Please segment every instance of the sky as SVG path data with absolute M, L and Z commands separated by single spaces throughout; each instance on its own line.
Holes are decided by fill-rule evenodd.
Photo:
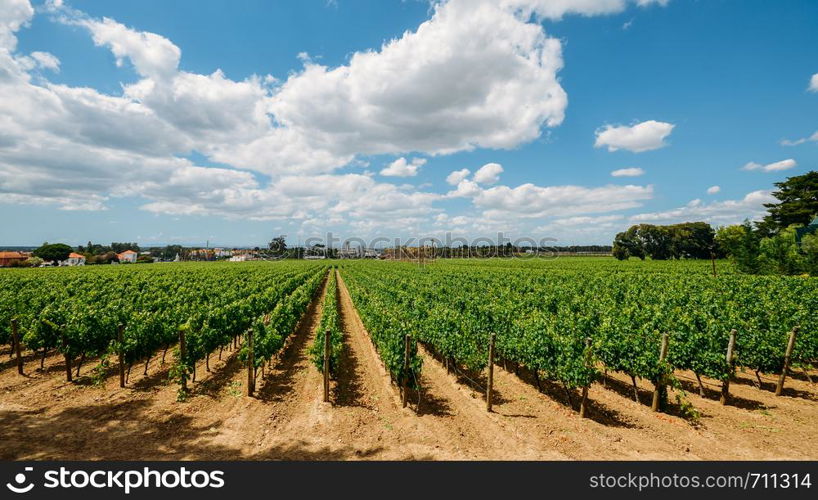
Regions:
M 285 234 L 290 245 L 330 233 L 340 238 L 466 238 L 553 239 L 557 245 L 606 244 L 632 224 L 707 221 L 716 227 L 761 217 L 776 183 L 816 168 L 818 160 L 818 2 L 807 0 L 405 0 L 197 1 L 0 0 L 0 246 L 123 241 L 136 241 L 145 246 L 164 244 L 255 246 Z

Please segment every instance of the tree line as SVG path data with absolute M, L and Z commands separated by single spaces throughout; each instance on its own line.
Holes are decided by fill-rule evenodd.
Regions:
M 782 182 L 775 183 L 777 190 L 772 193 L 777 202 L 763 204 L 768 213 L 760 220 L 755 222 L 747 220 L 740 224 L 719 227 L 715 229 L 706 222 L 692 222 L 670 225 L 639 224 L 617 234 L 613 243 L 612 255 L 621 260 L 634 257 L 642 259 L 649 258 L 656 260 L 681 259 L 731 258 L 741 272 L 752 274 L 803 274 L 818 275 L 818 226 L 812 224 L 818 215 L 818 172 L 812 171 L 804 175 L 791 177 Z

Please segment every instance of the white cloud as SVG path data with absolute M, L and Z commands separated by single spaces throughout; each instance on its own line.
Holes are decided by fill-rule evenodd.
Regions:
M 31 57 L 37 61 L 39 66 L 43 68 L 48 69 L 55 71 L 59 71 L 60 65 L 60 61 L 57 57 L 52 54 L 48 52 L 35 51 L 31 53 Z
M 439 213 L 434 218 L 436 226 L 445 227 L 451 227 L 464 226 L 470 224 L 471 222 L 469 218 L 465 216 L 459 216 L 451 217 L 446 213 Z
M 499 181 L 499 174 L 504 171 L 501 165 L 496 163 L 489 163 L 486 164 L 476 171 L 473 177 L 474 181 L 480 184 L 494 184 Z
M 481 191 L 473 200 L 476 206 L 485 210 L 484 215 L 490 218 L 505 218 L 511 216 L 534 218 L 555 215 L 559 216 L 616 211 L 641 206 L 641 201 L 652 198 L 653 186 L 607 186 L 596 188 L 591 188 L 580 186 L 538 186 L 528 183 L 514 188 L 500 186 Z
M 805 138 L 801 138 L 796 140 L 790 140 L 784 139 L 780 141 L 781 145 L 786 146 L 795 146 L 800 145 L 807 142 L 818 142 L 818 130 L 810 136 Z
M 713 195 L 719 193 L 721 190 L 720 186 L 716 185 L 712 186 L 707 189 L 707 194 Z
M 668 211 L 638 214 L 630 217 L 631 222 L 661 222 L 666 223 L 696 221 L 703 221 L 721 225 L 739 223 L 745 219 L 758 220 L 767 212 L 763 204 L 776 201 L 770 191 L 759 190 L 748 193 L 742 200 L 731 200 L 708 203 L 704 203 L 700 200 L 693 200 L 684 206 Z
M 809 91 L 814 92 L 818 92 L 818 73 L 817 73 L 813 75 L 812 75 L 808 89 Z
M 30 21 L 34 14 L 34 10 L 28 0 L 0 0 L 0 49 L 6 49 L 10 52 L 15 50 L 17 42 L 15 33 L 24 25 Z
M 401 157 L 391 163 L 385 168 L 380 171 L 381 176 L 408 177 L 416 176 L 420 167 L 426 164 L 427 160 L 422 158 L 414 158 L 408 163 L 405 157 Z
M 463 179 L 457 184 L 456 189 L 447 193 L 446 196 L 450 198 L 467 197 L 475 196 L 480 193 L 482 188 L 475 182 L 471 180 Z
M 446 178 L 446 182 L 451 185 L 457 185 L 463 180 L 467 178 L 471 173 L 469 169 L 464 168 L 464 169 L 459 170 L 451 172 Z
M 567 15 L 576 15 L 591 16 L 613 14 L 621 12 L 626 9 L 629 3 L 644 7 L 654 4 L 665 6 L 670 0 L 501 0 L 502 4 L 518 9 L 527 14 L 534 14 L 549 19 L 558 20 Z
M 514 188 L 502 185 L 485 189 L 473 180 L 462 179 L 455 190 L 448 192 L 446 198 L 466 197 L 471 199 L 475 207 L 484 210 L 482 214 L 485 219 L 500 221 L 510 224 L 520 218 L 535 218 L 555 216 L 565 217 L 575 215 L 616 211 L 641 206 L 642 201 L 652 199 L 653 187 L 632 185 L 620 186 L 611 185 L 593 188 L 572 185 L 560 186 L 539 186 L 529 183 L 523 184 Z
M 606 147 L 612 152 L 622 149 L 637 153 L 658 149 L 666 146 L 665 140 L 671 133 L 675 126 L 669 123 L 650 120 L 631 126 L 618 126 L 608 125 L 596 131 L 595 148 Z
M 558 218 L 536 228 L 535 231 L 544 232 L 558 236 L 563 236 L 569 234 L 573 236 L 580 235 L 590 235 L 594 237 L 599 241 L 600 236 L 600 232 L 615 229 L 621 226 L 625 216 L 620 214 L 610 214 L 612 215 L 592 216 L 578 216 L 563 218 Z
M 626 168 L 615 170 L 611 172 L 611 176 L 616 177 L 635 177 L 640 176 L 645 174 L 645 171 L 641 168 L 635 167 L 630 168 Z
M 235 81 L 216 68 L 206 75 L 180 70 L 182 49 L 166 37 L 130 27 L 109 18 L 96 19 L 51 0 L 43 5 L 55 20 L 87 30 L 96 45 L 110 50 L 119 66 L 132 66 L 137 76 L 128 72 L 120 94 L 104 94 L 94 89 L 52 83 L 36 69 L 60 70 L 60 60 L 46 52 L 16 55 L 17 33 L 35 14 L 27 0 L 0 0 L 0 203 L 48 204 L 64 210 L 103 210 L 111 200 L 126 196 L 143 200 L 141 209 L 158 214 L 186 214 L 262 220 L 283 219 L 313 225 L 347 223 L 358 229 L 423 224 L 439 212 L 434 202 L 458 196 L 470 198 L 487 223 L 516 224 L 517 217 L 534 218 L 539 214 L 591 213 L 635 206 L 651 196 L 652 187 L 502 186 L 485 189 L 485 185 L 498 182 L 501 165 L 487 164 L 469 180 L 469 169 L 451 173 L 446 180 L 457 189 L 446 195 L 424 192 L 416 188 L 376 181 L 371 175 L 334 173 L 369 154 L 436 155 L 481 148 L 513 148 L 540 137 L 544 127 L 556 127 L 563 121 L 568 99 L 557 78 L 563 64 L 560 40 L 547 35 L 538 19 L 619 12 L 629 6 L 664 2 L 587 0 L 569 2 L 462 0 L 435 3 L 429 20 L 377 48 L 352 54 L 347 64 L 336 67 L 320 66 L 320 57 L 302 59 L 303 68 L 282 81 L 266 74 Z M 205 167 L 185 158 L 195 151 L 224 167 Z M 423 159 L 404 162 L 384 171 L 416 172 Z M 448 224 L 464 228 L 472 218 L 452 215 Z M 513 202 L 500 200 L 506 194 Z
M 129 59 L 138 73 L 144 77 L 161 78 L 170 76 L 176 72 L 181 56 L 181 50 L 168 39 L 154 33 L 137 31 L 129 28 L 109 18 L 104 18 L 100 21 L 91 19 L 79 19 L 74 22 L 85 27 L 91 32 L 94 43 L 99 46 L 107 46 L 116 57 L 117 65 L 121 66 L 125 58 Z
M 765 172 L 772 172 L 781 171 L 793 168 L 798 165 L 794 159 L 786 159 L 784 160 L 767 164 L 761 164 L 754 162 L 749 162 L 742 167 L 742 170 L 746 170 L 750 171 L 759 170 Z
M 354 52 L 348 65 L 332 68 L 307 62 L 302 71 L 290 76 L 275 96 L 271 108 L 279 123 L 306 135 L 313 144 L 337 153 L 396 154 L 409 151 L 442 154 L 482 147 L 511 148 L 539 137 L 541 126 L 557 126 L 563 121 L 567 98 L 556 77 L 562 66 L 561 44 L 557 39 L 547 37 L 540 25 L 528 22 L 494 2 L 466 0 L 452 0 L 435 5 L 432 17 L 418 28 L 384 44 L 378 51 Z

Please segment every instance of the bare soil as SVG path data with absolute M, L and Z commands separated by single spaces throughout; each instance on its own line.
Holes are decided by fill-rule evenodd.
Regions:
M 543 381 L 539 390 L 529 373 L 515 374 L 495 365 L 494 412 L 485 412 L 484 378 L 468 378 L 446 368 L 422 348 L 423 366 L 420 406 L 414 393 L 409 408 L 402 408 L 397 389 L 391 382 L 355 309 L 343 281 L 339 278 L 339 306 L 346 342 L 337 380 L 332 383 L 331 404 L 322 402 L 322 376 L 309 359 L 308 351 L 320 322 L 324 284 L 284 351 L 259 380 L 255 397 L 246 397 L 247 369 L 237 360 L 237 351 L 226 349 L 220 362 L 213 353 L 208 374 L 202 361 L 197 367 L 198 378 L 187 401 L 177 402 L 177 387 L 166 377 L 173 355 L 161 366 L 160 353 L 152 359 L 147 377 L 141 364 L 134 365 L 127 388 L 121 389 L 114 369 L 96 386 L 88 375 L 99 360 L 86 360 L 81 378 L 73 383 L 65 383 L 64 360 L 54 352 L 46 357 L 44 370 L 39 372 L 39 355 L 26 353 L 26 376 L 19 376 L 6 348 L 0 354 L 0 459 L 145 460 L 189 459 L 194 460 L 454 460 L 554 460 L 569 459 L 592 460 L 766 460 L 818 458 L 818 388 L 799 372 L 788 378 L 784 396 L 774 397 L 775 377 L 762 375 L 763 389 L 757 388 L 753 373 L 740 373 L 731 385 L 732 403 L 723 407 L 718 400 L 720 383 L 705 379 L 706 397 L 701 397 L 693 373 L 676 373 L 685 391 L 682 401 L 694 406 L 699 415 L 686 412 L 671 390 L 668 413 L 652 413 L 649 405 L 653 387 L 648 381 L 638 381 L 640 403 L 634 401 L 630 378 L 612 372 L 589 390 L 589 418 L 578 417 L 579 391 L 568 395 L 563 387 Z

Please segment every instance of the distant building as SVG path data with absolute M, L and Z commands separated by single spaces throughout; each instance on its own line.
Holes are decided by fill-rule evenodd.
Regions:
M 22 262 L 26 260 L 29 256 L 19 252 L 13 252 L 5 251 L 0 253 L 0 267 L 7 267 L 13 264 L 11 262 Z
M 136 263 L 138 256 L 137 252 L 131 250 L 127 250 L 116 255 L 120 263 Z
M 352 247 L 346 242 L 343 247 L 338 250 L 338 258 L 345 259 L 374 259 L 381 258 L 384 252 L 382 250 L 373 248 L 368 248 L 361 246 Z
M 60 265 L 67 266 L 84 266 L 86 262 L 86 258 L 82 255 L 74 252 L 71 252 L 67 260 L 62 261 Z

